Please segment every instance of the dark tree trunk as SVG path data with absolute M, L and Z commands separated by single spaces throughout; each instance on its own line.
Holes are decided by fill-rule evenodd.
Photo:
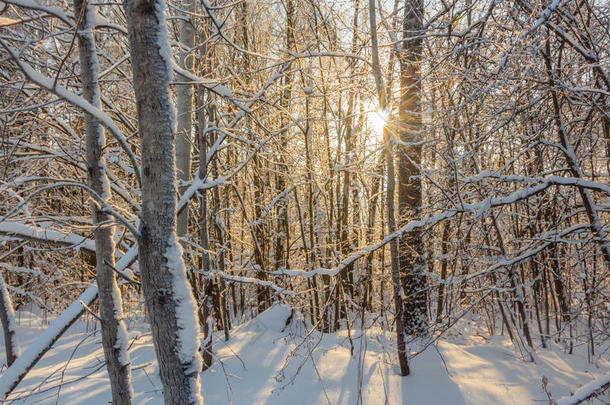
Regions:
M 422 27 L 424 9 L 423 0 L 405 0 L 405 13 L 403 23 L 403 47 L 400 54 L 400 88 L 399 127 L 400 139 L 404 144 L 399 147 L 398 180 L 398 202 L 399 228 L 412 220 L 419 219 L 422 202 L 422 185 L 420 170 L 422 156 L 421 135 L 422 127 L 421 95 Z M 407 335 L 427 335 L 428 327 L 426 277 L 424 234 L 419 228 L 402 236 L 399 243 L 399 264 L 405 295 L 405 331 Z
M 11 299 L 2 274 L 0 272 L 0 321 L 1 321 L 4 333 L 4 340 L 7 365 L 9 368 L 19 355 L 19 346 L 16 339 L 14 312 Z

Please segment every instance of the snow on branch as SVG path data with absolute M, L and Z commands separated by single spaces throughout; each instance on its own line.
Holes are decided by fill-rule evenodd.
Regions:
M 121 147 L 131 160 L 138 183 L 141 185 L 141 179 L 140 172 L 136 157 L 120 130 L 114 123 L 111 117 L 81 97 L 71 92 L 65 88 L 55 83 L 53 79 L 47 77 L 41 74 L 34 69 L 27 63 L 19 59 L 19 53 L 14 49 L 10 47 L 1 39 L 0 44 L 8 52 L 10 56 L 27 78 L 41 87 L 56 95 L 91 115 L 107 128 L 112 135 L 119 143 Z
M 266 281 L 255 278 L 226 274 L 228 273 L 217 270 L 204 271 L 195 269 L 194 272 L 201 274 L 207 277 L 214 275 L 217 275 L 225 280 L 234 282 L 251 284 L 255 284 L 259 286 L 267 287 L 272 289 L 278 294 L 286 295 L 291 296 L 298 296 L 304 294 L 290 290 L 280 287 L 271 281 Z
M 84 304 L 89 307 L 97 297 L 98 291 L 97 285 L 93 284 L 84 291 L 62 314 L 52 321 L 48 328 L 44 330 L 0 377 L 0 399 L 5 399 L 17 386 L 25 376 L 62 335 L 80 316 L 85 310 Z M 137 244 L 129 249 L 117 262 L 115 267 L 119 270 L 124 270 L 134 261 L 137 256 L 138 249 Z M 89 241 L 94 249 L 94 245 L 93 241 Z M 1 227 L 7 223 L 0 223 Z
M 610 387 L 610 373 L 608 373 L 592 381 L 585 385 L 580 388 L 570 396 L 566 396 L 559 399 L 554 403 L 557 405 L 574 405 L 579 404 L 583 402 L 588 399 L 592 398 L 598 395 Z
M 511 267 L 528 260 L 532 258 L 553 244 L 558 242 L 562 238 L 574 232 L 580 231 L 589 228 L 590 224 L 577 224 L 559 232 L 554 232 L 536 237 L 537 238 L 545 241 L 535 248 L 529 248 L 519 253 L 515 256 L 511 258 L 505 258 L 498 260 L 491 266 L 483 270 L 462 276 L 454 276 L 449 279 L 443 279 L 435 273 L 430 272 L 426 272 L 426 275 L 432 278 L 437 282 L 445 285 L 462 283 L 471 279 L 483 276 L 493 272 L 501 268 Z M 500 256 L 495 259 L 500 259 Z
M 254 157 L 255 153 L 261 149 L 272 138 L 274 134 L 260 142 L 253 152 L 236 168 L 226 175 L 211 181 L 207 181 L 198 175 L 180 197 L 177 206 L 177 213 L 180 214 L 182 210 L 186 207 L 190 199 L 194 196 L 196 192 L 222 185 L 228 184 L 228 179 L 243 169 L 250 160 Z M 282 76 L 285 66 L 281 66 L 275 74 L 263 85 L 252 99 L 248 103 L 245 108 L 238 110 L 235 114 L 232 121 L 227 126 L 227 128 L 233 128 L 241 120 L 254 104 L 255 102 L 259 100 L 270 86 Z M 217 151 L 221 149 L 221 146 L 227 134 L 223 132 L 223 134 L 217 138 L 214 144 L 206 154 L 206 162 L 210 162 Z
M 65 330 L 69 328 L 84 311 L 81 301 L 89 306 L 97 296 L 98 291 L 96 286 L 90 286 L 57 318 L 41 333 L 38 337 L 16 360 L 2 375 L 0 379 L 0 398 L 5 399 L 10 392 L 15 388 L 27 373 L 36 363 L 52 346 Z
M 33 269 L 28 268 L 20 266 L 14 266 L 7 263 L 0 262 L 0 267 L 5 269 L 9 272 L 14 273 L 28 274 L 33 276 L 38 277 L 43 280 L 48 282 L 55 281 L 55 279 L 51 280 L 45 273 L 39 270 Z
M 64 10 L 57 6 L 48 7 L 40 4 L 33 0 L 3 0 L 4 3 L 9 4 L 20 7 L 38 11 L 41 11 L 46 13 L 57 18 L 69 26 L 73 26 L 73 22 L 64 11 Z
M 22 202 L 21 202 L 0 219 L 0 223 L 3 222 L 7 219 L 30 199 L 36 195 L 53 188 L 64 187 L 78 187 L 87 191 L 96 202 L 101 205 L 103 211 L 114 217 L 121 223 L 135 236 L 139 236 L 139 233 L 131 223 L 117 212 L 100 196 L 92 189 L 88 186 L 79 182 L 61 182 L 45 186 L 37 190 L 31 194 Z
M 29 143 L 22 139 L 17 140 L 9 139 L 5 142 L 13 147 L 18 147 L 48 154 L 50 158 L 55 158 L 60 159 L 86 173 L 87 169 L 85 165 L 81 161 L 74 159 L 72 155 L 67 151 L 60 151 L 46 146 Z M 126 202 L 132 206 L 135 210 L 139 210 L 139 205 L 129 195 L 126 189 L 121 186 L 118 179 L 112 170 L 108 170 L 107 174 L 110 180 L 110 185 L 113 192 L 114 192 Z M 18 177 L 18 178 L 4 184 L 15 186 L 31 178 Z M 117 163 L 112 160 L 112 157 L 106 157 L 106 160 L 112 163 Z M 55 117 L 55 119 L 60 125 L 63 124 L 60 120 Z M 40 177 L 39 180 L 46 180 L 46 177 Z M 1 189 L 7 185 L 0 185 L 0 189 Z M 125 170 L 127 169 L 123 164 L 122 168 Z M 65 130 L 70 130 L 66 126 Z M 133 171 L 130 167 L 129 171 Z
M 178 64 L 174 61 L 172 61 L 173 70 L 181 76 L 189 80 L 194 84 L 202 85 L 208 90 L 221 97 L 227 99 L 241 110 L 247 113 L 251 112 L 248 106 L 244 106 L 236 100 L 233 96 L 231 90 L 217 82 L 212 82 L 208 80 L 202 78 L 194 74 L 183 68 Z
M 63 246 L 71 246 L 91 252 L 95 252 L 95 244 L 93 240 L 77 235 L 69 233 L 65 233 L 46 228 L 26 225 L 18 222 L 5 221 L 0 223 L 0 234 L 13 235 L 25 239 L 55 244 Z
M 309 277 L 316 275 L 325 275 L 332 276 L 336 275 L 353 264 L 360 259 L 381 248 L 391 241 L 402 237 L 403 235 L 416 229 L 433 226 L 460 213 L 471 213 L 476 217 L 480 217 L 487 211 L 493 208 L 515 203 L 528 198 L 541 192 L 554 184 L 550 181 L 546 181 L 539 184 L 522 188 L 505 197 L 499 197 L 487 199 L 476 203 L 464 204 L 456 208 L 447 210 L 433 216 L 420 220 L 409 222 L 407 225 L 388 235 L 382 240 L 375 244 L 367 246 L 347 257 L 336 267 L 332 269 L 321 268 L 317 268 L 310 271 L 304 270 L 293 270 L 283 269 L 267 272 L 270 274 Z M 510 260 L 522 260 L 525 258 L 515 258 Z M 532 252 L 526 252 L 525 256 Z M 503 263 L 504 266 L 511 263 Z
M 277 194 L 268 206 L 263 207 L 262 212 L 260 218 L 259 218 L 249 223 L 248 222 L 248 226 L 252 226 L 261 224 L 264 220 L 267 215 L 279 201 L 283 199 L 294 189 L 298 186 L 298 184 L 294 184 Z
M 503 175 L 495 171 L 483 171 L 477 175 L 469 178 L 462 179 L 462 183 L 471 183 L 486 179 L 494 179 L 502 181 L 533 183 L 547 183 L 550 185 L 573 186 L 585 188 L 604 193 L 610 197 L 610 186 L 606 184 L 574 177 L 550 176 L 541 178 L 518 175 Z

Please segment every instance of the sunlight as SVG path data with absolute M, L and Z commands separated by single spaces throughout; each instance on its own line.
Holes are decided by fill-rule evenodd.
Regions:
M 375 133 L 377 135 L 381 136 L 383 133 L 383 129 L 387 121 L 389 115 L 387 111 L 383 110 L 378 110 L 369 112 L 368 117 L 371 128 Z

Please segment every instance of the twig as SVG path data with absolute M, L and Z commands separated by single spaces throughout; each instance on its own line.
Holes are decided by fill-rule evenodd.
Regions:
M 83 308 L 88 312 L 95 318 L 99 321 L 102 322 L 101 318 L 91 309 L 81 300 L 80 302 Z

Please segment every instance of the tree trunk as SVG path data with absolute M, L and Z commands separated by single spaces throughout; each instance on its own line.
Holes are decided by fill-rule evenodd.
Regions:
M 574 148 L 569 139 L 563 117 L 562 108 L 558 94 L 555 87 L 556 83 L 559 79 L 559 75 L 561 71 L 561 62 L 558 62 L 558 66 L 554 67 L 552 63 L 550 42 L 548 37 L 545 44 L 546 53 L 543 53 L 546 65 L 548 80 L 554 113 L 553 117 L 557 127 L 561 149 L 565 157 L 571 173 L 575 178 L 584 179 L 583 173 Z M 577 186 L 585 211 L 590 222 L 591 232 L 596 238 L 607 268 L 610 268 L 610 243 L 607 238 L 605 229 L 600 219 L 597 207 L 588 189 L 581 186 Z
M 399 262 L 398 243 L 395 237 L 390 241 L 391 263 L 391 271 L 395 312 L 397 343 L 397 351 L 401 373 L 402 376 L 407 376 L 410 372 L 407 357 L 405 341 L 405 326 L 403 321 L 404 317 L 403 295 L 399 269 Z M 385 147 L 385 153 L 387 172 L 387 187 L 386 202 L 388 233 L 391 234 L 396 231 L 395 208 L 394 200 L 395 194 L 395 181 L 394 160 L 391 141 L 389 132 L 386 125 L 383 132 Z M 387 98 L 384 94 L 385 90 L 381 73 L 378 52 L 376 25 L 375 3 L 374 0 L 369 0 L 369 18 L 372 41 L 372 57 L 374 73 L 380 106 L 380 110 L 385 110 L 386 106 Z
M 288 140 L 286 126 L 290 118 L 290 108 L 292 92 L 293 76 L 291 72 L 287 72 L 284 77 L 283 89 L 280 100 L 281 111 L 280 116 L 280 124 L 281 132 L 279 136 L 278 162 L 276 164 L 276 193 L 279 194 L 284 192 L 287 186 L 288 175 L 289 171 L 286 161 L 285 156 L 287 152 Z M 274 261 L 273 266 L 274 270 L 288 267 L 289 259 L 289 250 L 290 242 L 288 212 L 288 201 L 284 195 L 277 203 L 275 207 L 276 215 L 276 229 L 274 237 Z M 294 38 L 295 22 L 296 12 L 294 0 L 286 0 L 286 19 L 285 44 L 287 52 L 291 52 L 295 49 Z M 265 303 L 264 308 L 268 307 L 270 303 Z
M 114 272 L 115 262 L 114 227 L 107 224 L 112 223 L 112 218 L 97 203 L 91 202 L 91 213 L 95 229 L 96 265 L 102 337 L 102 341 L 112 392 L 113 404 L 131 404 L 133 394 L 130 379 L 131 366 L 127 349 L 128 344 L 126 328 L 123 321 L 121 293 Z M 98 80 L 99 68 L 96 53 L 94 36 L 92 31 L 95 18 L 93 5 L 80 0 L 74 0 L 75 15 L 81 16 L 77 30 L 83 94 L 86 100 L 94 106 L 101 109 L 100 91 Z M 106 173 L 106 165 L 102 155 L 105 144 L 105 136 L 103 126 L 90 115 L 85 113 L 87 171 L 89 186 L 108 203 L 110 196 L 110 187 Z
M 398 201 L 399 227 L 419 218 L 422 196 L 420 169 L 422 154 L 421 138 L 422 124 L 421 99 L 422 20 L 424 11 L 423 0 L 405 0 L 405 13 L 403 23 L 403 46 L 400 56 L 400 86 L 399 129 L 401 141 L 409 144 L 399 146 L 398 181 Z M 426 279 L 424 274 L 426 270 L 425 261 L 425 248 L 423 240 L 423 233 L 420 228 L 406 234 L 400 239 L 399 246 L 400 255 L 399 260 L 400 272 L 404 275 L 403 282 L 405 296 L 405 328 L 408 335 L 426 334 L 428 328 Z
M 176 87 L 176 103 L 177 117 L 176 140 L 176 160 L 177 176 L 179 180 L 186 181 L 190 179 L 191 164 L 192 122 L 193 116 L 192 112 L 193 106 L 193 86 L 190 84 L 181 84 Z M 182 48 L 180 55 L 180 66 L 187 71 L 191 71 L 193 67 L 193 56 L 190 51 L 194 46 L 194 28 L 190 16 L 184 15 L 187 21 L 181 20 L 180 41 Z M 188 221 L 188 209 L 183 209 L 177 218 L 177 235 L 180 237 L 186 234 Z M 191 0 L 186 4 L 181 4 L 185 9 L 194 13 L 196 10 L 195 5 L 195 1 Z
M 186 271 L 176 234 L 176 180 L 174 160 L 174 128 L 175 114 L 169 96 L 168 87 L 172 71 L 164 11 L 165 5 L 162 0 L 125 0 L 124 4 L 127 22 L 141 146 L 142 186 L 142 221 L 140 229 L 139 246 L 140 268 L 143 292 L 150 322 L 166 404 L 202 404 L 203 400 L 200 393 L 199 372 L 201 368 L 196 317 L 196 307 L 186 276 Z
M 443 306 L 444 306 L 446 292 L 445 291 L 445 282 L 447 278 L 448 263 L 449 259 L 446 257 L 449 251 L 449 243 L 450 223 L 448 220 L 444 225 L 442 237 L 441 242 L 441 275 L 440 273 L 441 281 L 438 287 L 438 292 L 436 314 L 436 323 L 442 323 Z M 448 314 L 448 309 L 446 309 L 446 313 Z
M 208 252 L 209 246 L 209 240 L 208 207 L 207 190 L 200 190 L 200 219 L 199 223 L 200 241 L 203 250 L 202 255 L 202 271 L 209 274 L 203 276 L 203 291 L 199 288 L 196 290 L 201 292 L 198 301 L 200 308 L 200 322 L 203 327 L 204 338 L 201 349 L 202 357 L 202 371 L 206 370 L 212 365 L 213 355 L 212 351 L 213 335 L 213 306 L 212 301 L 213 281 L 209 273 L 211 269 L 211 265 L 210 256 Z M 199 145 L 199 178 L 206 179 L 208 166 L 207 157 L 208 146 L 207 145 L 207 121 L 205 115 L 204 89 L 200 86 L 197 90 L 198 121 L 199 131 L 198 137 Z
M 4 339 L 7 365 L 9 368 L 19 355 L 20 351 L 16 338 L 15 326 L 16 328 L 12 302 L 3 277 L 0 272 L 0 321 L 1 321 L 4 333 Z
M 395 238 L 390 241 L 391 269 L 395 314 L 397 341 L 397 350 L 402 377 L 410 374 L 410 369 L 408 363 L 405 342 L 406 334 L 406 330 L 404 322 L 405 316 L 404 311 L 402 286 L 399 268 L 399 259 L 398 242 Z M 395 182 L 394 164 L 391 143 L 386 129 L 384 132 L 386 140 L 387 189 L 387 195 L 386 200 L 387 208 L 388 234 L 391 234 L 396 231 L 395 210 L 394 206 Z

